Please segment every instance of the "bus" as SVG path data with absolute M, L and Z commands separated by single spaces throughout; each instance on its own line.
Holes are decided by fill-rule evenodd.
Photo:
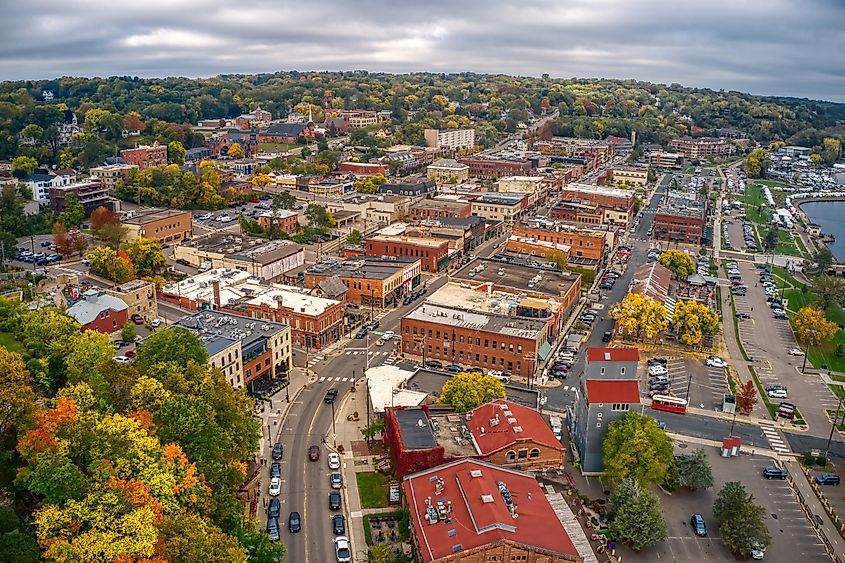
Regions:
M 652 400 L 651 409 L 666 411 L 681 414 L 685 414 L 687 406 L 687 400 L 681 398 L 664 395 L 653 395 Z

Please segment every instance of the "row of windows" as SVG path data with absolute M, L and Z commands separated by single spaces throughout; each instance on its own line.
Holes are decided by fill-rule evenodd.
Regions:
M 514 365 L 512 361 L 505 363 L 506 359 L 502 357 L 491 356 L 471 353 L 460 350 L 457 357 L 459 361 L 473 362 L 475 364 L 481 364 L 493 368 L 502 368 L 508 372 L 514 372 Z M 428 356 L 435 356 L 439 357 L 444 356 L 448 357 L 449 351 L 444 347 L 441 352 L 440 346 L 434 347 L 428 344 L 427 351 Z M 516 361 L 516 372 L 521 372 L 521 362 Z
M 514 353 L 514 347 L 513 343 L 507 343 L 504 341 L 498 342 L 492 339 L 492 347 L 490 339 L 483 339 L 483 347 L 486 348 L 498 349 L 500 344 L 501 350 L 508 350 Z M 433 338 L 437 340 L 441 340 L 441 331 L 429 329 L 427 333 L 427 338 Z M 472 346 L 473 342 L 473 336 L 466 337 L 462 334 L 456 340 L 460 344 L 466 343 Z M 442 339 L 446 342 L 450 342 L 449 333 L 446 331 L 442 331 Z M 515 347 L 518 354 L 523 352 L 523 345 L 519 344 Z M 475 346 L 481 346 L 481 339 L 476 336 L 475 341 Z M 405 333 L 409 335 L 411 327 L 407 325 L 405 327 Z M 412 335 L 418 335 L 417 327 L 413 327 Z M 425 331 L 420 329 L 419 334 L 425 336 Z M 428 349 L 431 350 L 431 344 Z
M 509 461 L 513 461 L 516 459 L 537 458 L 540 456 L 540 450 L 537 448 L 533 448 L 529 451 L 528 449 L 521 449 L 516 452 L 511 450 L 506 453 L 506 459 Z

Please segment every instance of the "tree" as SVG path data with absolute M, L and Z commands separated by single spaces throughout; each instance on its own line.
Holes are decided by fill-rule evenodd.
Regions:
M 167 260 L 162 251 L 161 242 L 157 240 L 140 237 L 130 242 L 125 245 L 124 250 L 131 260 L 135 267 L 136 271 L 139 275 L 151 275 L 156 274 L 167 265 Z
M 135 277 L 135 267 L 128 255 L 122 251 L 117 251 L 108 246 L 101 246 L 96 248 L 86 256 L 90 262 L 89 268 L 92 273 L 100 275 L 118 283 L 122 283 Z
M 649 491 L 644 490 L 634 482 L 633 487 L 633 495 L 626 494 L 623 503 L 618 503 L 621 499 L 617 496 L 617 506 L 613 507 L 614 517 L 609 528 L 610 538 L 630 545 L 633 549 L 638 551 L 649 545 L 662 541 L 666 538 L 666 526 L 665 521 L 661 513 L 657 497 Z
M 184 367 L 188 365 L 191 360 L 199 364 L 204 364 L 207 359 L 207 352 L 201 340 L 192 332 L 184 328 L 176 326 L 157 331 L 145 339 L 142 344 L 138 347 L 135 365 L 138 370 L 145 374 L 150 367 L 163 362 L 173 362 Z
M 376 174 L 361 178 L 355 182 L 355 190 L 360 193 L 366 193 L 371 194 L 377 192 L 380 186 L 386 183 L 387 181 L 386 177 L 382 174 Z
M 757 404 L 758 400 L 757 390 L 753 381 L 749 380 L 739 386 L 736 394 L 737 406 L 741 414 L 747 415 L 751 414 L 755 405 Z
M 0 435 L 4 435 L 27 419 L 32 411 L 35 401 L 35 395 L 32 385 L 32 379 L 20 355 L 0 346 Z
M 12 162 L 12 169 L 16 171 L 21 171 L 31 175 L 38 166 L 38 161 L 34 158 L 27 156 L 19 156 L 14 158 Z
M 92 234 L 98 239 L 116 250 L 128 236 L 128 228 L 121 223 L 118 215 L 110 210 L 102 206 L 93 210 L 89 219 L 89 223 Z
M 85 237 L 81 232 L 75 232 L 71 237 L 72 247 L 73 251 L 77 253 L 82 256 L 88 247 L 88 241 Z
M 146 127 L 144 123 L 141 118 L 141 116 L 138 112 L 132 111 L 127 114 L 124 118 L 124 128 L 128 131 L 135 132 L 133 131 L 143 132 Z
M 641 489 L 637 482 L 630 478 L 624 478 L 613 491 L 610 497 L 610 515 L 614 517 L 617 511 L 640 493 Z
M 842 304 L 845 300 L 845 282 L 840 278 L 834 276 L 820 275 L 812 278 L 812 288 L 816 298 L 816 304 L 820 310 L 825 310 L 833 304 Z
M 269 185 L 272 185 L 273 179 L 269 175 L 261 173 L 263 174 L 256 174 L 252 177 L 251 182 L 252 186 L 256 188 L 262 189 Z
M 53 243 L 58 254 L 67 257 L 73 252 L 73 239 L 68 233 L 64 224 L 57 221 L 53 227 Z
M 635 339 L 639 340 L 644 337 L 650 338 L 666 330 L 667 326 L 665 307 L 653 298 L 637 293 L 628 293 L 624 299 L 611 310 L 610 316 L 627 332 L 634 335 Z
M 832 166 L 837 162 L 838 162 L 842 155 L 841 141 L 839 139 L 831 137 L 827 137 L 823 139 L 822 146 L 822 150 L 820 154 L 822 159 L 827 166 Z
M 238 159 L 243 158 L 243 151 L 241 145 L 238 143 L 234 143 L 227 149 L 227 157 L 234 159 Z
M 692 490 L 712 488 L 714 481 L 711 465 L 707 459 L 706 454 L 703 448 L 699 448 L 689 455 L 681 456 L 676 462 L 679 474 L 680 481 L 680 485 L 688 488 Z
M 563 252 L 554 251 L 550 251 L 545 254 L 545 260 L 554 263 L 558 269 L 563 270 L 567 268 L 568 262 L 568 256 Z
M 111 399 L 111 386 L 99 370 L 100 367 L 112 361 L 114 357 L 114 349 L 108 335 L 95 331 L 86 331 L 73 338 L 69 353 L 65 357 L 67 380 L 70 384 L 86 383 L 90 387 L 95 396 L 102 399 Z
M 763 241 L 763 248 L 765 252 L 770 253 L 774 253 L 778 243 L 779 233 L 779 229 L 777 226 L 773 226 L 767 233 Z
M 377 434 L 383 433 L 385 426 L 385 422 L 383 418 L 376 418 L 367 426 L 361 429 L 362 434 L 369 443 Z
M 610 423 L 603 445 L 606 478 L 612 483 L 619 483 L 626 478 L 630 478 L 642 485 L 659 484 L 664 481 L 668 467 L 674 463 L 672 444 L 666 433 L 662 431 L 653 419 L 634 412 L 629 412 L 625 417 Z
M 820 309 L 810 306 L 805 306 L 800 309 L 793 318 L 793 325 L 797 341 L 803 346 L 808 348 L 817 346 L 824 342 L 832 339 L 838 330 L 837 324 L 826 319 L 824 311 Z
M 363 236 L 359 230 L 354 229 L 346 236 L 346 243 L 350 245 L 355 246 L 360 245 L 363 240 Z
M 725 483 L 718 493 L 713 506 L 714 516 L 719 520 L 723 520 L 730 512 L 734 511 L 740 506 L 750 501 L 752 497 L 747 491 L 742 483 L 738 481 L 731 481 Z
M 285 190 L 274 195 L 272 203 L 272 209 L 281 209 L 290 210 L 295 208 L 298 203 L 295 197 Z
M 755 149 L 748 154 L 743 162 L 742 167 L 743 171 L 751 178 L 758 178 L 764 176 L 770 164 L 770 160 L 767 152 L 762 149 Z
M 167 146 L 168 161 L 170 164 L 183 165 L 185 162 L 186 150 L 180 141 L 171 141 Z
M 85 209 L 74 192 L 68 192 L 65 197 L 65 210 L 63 214 L 63 221 L 68 226 L 80 226 L 85 217 Z
M 123 326 L 121 330 L 121 339 L 126 342 L 135 342 L 136 337 L 137 333 L 136 328 L 134 323 L 130 321 L 126 321 Z
M 672 324 L 675 331 L 680 335 L 679 340 L 683 343 L 689 345 L 696 345 L 700 344 L 704 335 L 712 336 L 718 333 L 720 326 L 718 315 L 703 304 L 696 301 L 684 301 L 680 300 L 675 305 L 675 309 L 672 318 Z
M 390 547 L 384 544 L 376 544 L 368 547 L 368 559 L 369 563 L 392 563 L 395 559 Z
M 813 259 L 819 269 L 823 271 L 830 267 L 834 261 L 834 257 L 832 251 L 827 246 L 823 246 L 814 254 Z
M 38 563 L 41 559 L 39 549 L 35 538 L 17 529 L 10 532 L 0 535 L 0 563 Z
M 466 412 L 496 399 L 502 399 L 506 397 L 504 384 L 497 378 L 476 372 L 460 372 L 446 382 L 443 386 L 438 402 L 451 405 L 459 412 Z
M 309 204 L 305 211 L 305 215 L 308 220 L 309 226 L 321 229 L 332 228 L 337 225 L 332 213 L 319 204 Z
M 696 271 L 695 263 L 688 253 L 678 250 L 673 249 L 663 252 L 660 256 L 659 263 L 668 269 L 678 278 L 685 278 Z
M 719 528 L 722 539 L 735 555 L 746 558 L 750 556 L 753 548 L 758 546 L 764 549 L 771 543 L 771 536 L 765 523 L 765 507 L 754 503 L 751 495 L 747 500 L 739 504 L 727 513 Z

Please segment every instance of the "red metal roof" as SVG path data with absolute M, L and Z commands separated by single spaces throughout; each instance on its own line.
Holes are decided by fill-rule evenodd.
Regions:
M 465 423 L 473 435 L 482 455 L 488 455 L 510 445 L 523 440 L 529 440 L 554 448 L 562 450 L 563 446 L 555 437 L 551 428 L 540 413 L 533 409 L 504 400 L 497 400 L 476 408 Z M 491 420 L 499 421 L 491 424 Z M 485 428 L 482 434 L 481 427 Z
M 604 403 L 624 403 L 631 404 L 640 402 L 640 396 L 637 381 L 633 380 L 607 379 L 590 379 L 586 381 L 587 393 L 587 400 L 589 404 Z
M 625 362 L 632 361 L 639 362 L 639 352 L 637 348 L 627 347 L 629 348 L 588 348 L 587 353 L 587 358 L 589 362 L 610 361 L 623 361 Z
M 475 459 L 463 459 L 404 477 L 403 485 L 419 549 L 420 561 L 426 563 L 449 556 L 457 552 L 503 541 L 509 541 L 550 550 L 556 553 L 578 556 L 574 546 L 533 475 L 501 467 Z M 449 523 L 439 518 L 433 523 L 426 519 L 427 498 L 436 509 L 441 502 L 443 511 L 452 510 L 448 513 Z M 515 511 L 514 517 L 499 487 L 501 482 L 510 494 Z

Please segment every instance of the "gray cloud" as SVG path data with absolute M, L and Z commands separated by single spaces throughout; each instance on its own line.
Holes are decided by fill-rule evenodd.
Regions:
M 260 0 L 240 4 L 227 0 L 147 0 L 125 4 L 107 0 L 31 0 L 4 5 L 4 33 L 0 38 L 0 79 L 37 79 L 69 75 L 208 76 L 221 73 L 271 72 L 279 69 L 461 72 L 468 71 L 530 75 L 630 78 L 773 95 L 786 95 L 845 101 L 845 67 L 839 59 L 845 45 L 845 3 L 834 0 L 707 0 L 537 0 L 533 2 L 482 1 L 322 0 L 303 2 Z

